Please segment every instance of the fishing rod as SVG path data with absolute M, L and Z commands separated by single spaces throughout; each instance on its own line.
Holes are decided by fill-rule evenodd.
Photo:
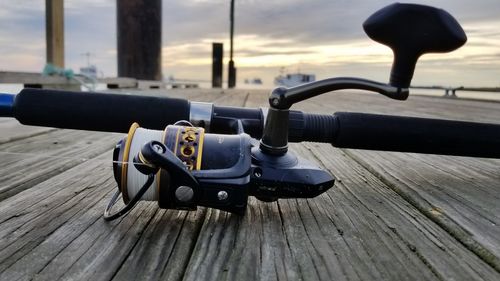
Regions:
M 357 89 L 375 92 L 395 100 L 406 100 L 417 60 L 422 54 L 434 52 L 450 52 L 465 44 L 467 38 L 459 23 L 446 11 L 429 6 L 396 3 L 377 11 L 364 22 L 363 28 L 371 39 L 391 47 L 395 56 L 388 84 L 352 77 L 331 78 L 289 88 L 281 87 L 273 90 L 269 98 L 269 108 L 248 108 L 230 107 L 172 98 L 96 93 L 84 93 L 48 90 L 24 89 L 18 95 L 0 94 L 0 116 L 17 118 L 22 124 L 63 128 L 129 133 L 113 150 L 113 169 L 118 188 L 105 211 L 104 218 L 108 220 L 116 219 L 129 211 L 140 200 L 157 201 L 161 208 L 195 210 L 197 206 L 205 206 L 240 214 L 244 213 L 249 195 L 264 201 L 274 201 L 281 198 L 312 198 L 333 187 L 334 179 L 329 173 L 288 151 L 288 142 L 312 141 L 331 143 L 334 147 L 495 158 L 500 158 L 500 125 L 437 119 L 344 112 L 338 112 L 331 115 L 312 114 L 290 109 L 294 104 L 322 94 L 345 89 Z M 111 209 L 121 196 L 126 206 L 112 214 Z

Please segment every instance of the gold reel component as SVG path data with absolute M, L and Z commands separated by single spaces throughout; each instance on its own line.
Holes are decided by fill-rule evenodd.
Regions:
M 115 149 L 114 156 L 114 171 L 116 180 L 124 202 L 126 205 L 136 195 L 140 188 L 147 179 L 148 176 L 141 173 L 135 168 L 133 161 L 134 157 L 140 154 L 141 147 L 146 143 L 153 140 L 160 141 L 180 159 L 186 166 L 190 170 L 200 170 L 205 132 L 203 128 L 184 126 L 170 125 L 163 131 L 140 128 L 139 124 L 135 123 L 130 128 L 129 132 L 126 138 L 119 143 Z M 168 190 L 169 178 L 169 173 L 160 169 L 157 174 L 152 185 L 157 187 L 148 189 L 141 199 L 148 201 L 158 201 L 160 191 Z
M 204 129 L 199 127 L 189 127 L 185 126 L 169 125 L 165 131 L 163 142 L 167 147 L 169 149 L 173 151 L 180 160 L 184 162 L 187 167 L 191 170 L 201 170 L 201 163 L 203 146 L 205 133 Z

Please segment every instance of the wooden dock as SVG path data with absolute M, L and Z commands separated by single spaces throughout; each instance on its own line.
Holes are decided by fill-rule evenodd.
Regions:
M 113 77 L 101 78 L 93 80 L 79 74 L 75 75 L 75 79 L 69 79 L 65 77 L 54 75 L 55 76 L 43 75 L 42 73 L 24 72 L 0 71 L 0 83 L 15 84 L 21 84 L 27 88 L 33 88 L 54 89 L 80 91 L 83 83 L 84 82 L 90 85 L 93 84 L 105 84 L 108 89 L 136 89 L 143 90 L 173 88 L 198 88 L 199 84 L 194 81 L 168 81 L 168 82 L 148 80 L 142 80 L 133 78 L 121 77 Z
M 337 149 L 328 144 L 304 143 L 290 145 L 293 151 L 325 168 L 337 178 L 335 186 L 326 193 L 314 199 L 282 200 L 276 203 L 265 203 L 251 198 L 246 215 L 242 217 L 211 209 L 201 208 L 196 212 L 160 210 L 156 203 L 142 202 L 125 218 L 106 223 L 102 218 L 102 212 L 116 186 L 112 173 L 111 150 L 123 135 L 117 134 L 43 128 L 25 127 L 10 119 L 0 119 L 0 280 L 332 280 L 500 280 L 500 160 L 402 153 Z M 374 94 L 340 92 L 318 97 L 297 105 L 298 109 L 325 114 L 341 111 L 352 111 L 442 118 L 483 122 L 500 123 L 500 103 L 413 96 L 406 102 L 393 101 Z M 167 95 L 228 105 L 253 107 L 266 106 L 267 91 L 189 90 L 167 90 Z M 165 95 L 165 90 L 152 91 L 147 94 Z

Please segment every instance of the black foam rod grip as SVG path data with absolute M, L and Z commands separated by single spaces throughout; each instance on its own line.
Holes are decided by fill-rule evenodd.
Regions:
M 29 125 L 98 131 L 121 132 L 128 132 L 130 125 L 134 122 L 138 122 L 143 128 L 163 130 L 167 125 L 180 120 L 189 120 L 190 106 L 188 100 L 170 98 L 103 93 L 56 91 L 57 90 L 25 89 L 15 96 L 13 108 L 14 117 L 23 124 Z
M 332 141 L 332 145 L 337 147 L 375 150 L 409 152 L 492 158 L 500 158 L 500 124 L 491 124 L 435 119 L 355 113 L 338 112 L 334 114 L 336 121 Z

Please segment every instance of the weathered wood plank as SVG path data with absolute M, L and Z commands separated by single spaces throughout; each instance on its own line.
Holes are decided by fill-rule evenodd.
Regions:
M 98 196 L 91 196 L 98 193 L 101 197 L 108 193 L 110 189 L 101 188 L 112 183 L 108 176 L 105 180 L 88 177 L 91 173 L 97 176 L 105 174 L 106 169 L 95 169 L 102 164 L 94 161 L 92 165 L 76 167 L 70 170 L 36 186 L 32 189 L 25 191 L 3 201 L 1 208 L 1 226 L 0 240 L 1 250 L 0 267 L 4 278 L 12 274 L 16 275 L 23 272 L 36 270 L 36 266 L 30 266 L 39 262 L 37 257 L 32 261 L 26 262 L 26 256 L 32 254 L 35 249 L 44 242 L 67 221 L 72 219 L 83 222 L 86 220 L 81 215 L 94 205 Z
M 2 260 L 0 264 L 2 271 L 0 278 L 4 280 L 23 279 L 30 279 L 37 276 L 45 280 L 52 280 L 59 276 L 64 279 L 72 278 L 76 279 L 87 278 L 103 280 L 109 280 L 121 265 L 123 259 L 136 244 L 144 228 L 151 220 L 157 210 L 155 203 L 147 203 L 141 204 L 120 222 L 108 223 L 102 220 L 102 211 L 110 195 L 110 191 L 115 189 L 115 183 L 111 176 L 111 168 L 103 169 L 100 163 L 95 162 L 83 164 L 35 187 L 43 192 L 54 188 L 58 190 L 39 203 L 37 208 L 28 213 L 35 216 L 27 221 L 7 237 L 2 239 L 0 245 L 5 245 L 6 239 L 10 240 L 7 246 L 2 248 Z M 6 201 L 17 201 L 18 207 L 27 207 L 24 199 L 30 200 L 32 195 L 25 191 Z M 16 223 L 24 216 L 20 216 L 3 223 Z M 77 179 L 68 185 L 68 178 Z M 94 176 L 89 178 L 90 172 L 94 171 Z M 108 152 L 103 159 L 111 156 Z M 43 271 L 46 267 L 52 270 Z
M 500 277 L 495 271 L 435 224 L 428 219 L 358 164 L 344 155 L 338 155 L 333 163 L 326 166 L 339 171 L 338 163 L 342 163 L 340 178 L 353 178 L 342 182 L 325 196 L 309 200 L 283 200 L 278 204 L 257 202 L 254 198 L 250 201 L 248 213 L 242 218 L 210 209 L 185 276 L 187 280 L 199 279 L 210 280 L 228 279 L 233 280 L 273 279 L 282 278 L 316 280 L 345 279 L 349 280 L 368 279 L 414 280 L 449 279 L 461 280 L 480 279 L 488 280 Z M 298 147 L 302 155 L 310 155 L 310 151 Z M 316 157 L 320 156 L 323 151 L 317 151 Z M 357 168 L 353 174 L 353 164 Z
M 199 234 L 205 213 L 205 209 L 201 209 L 196 212 L 187 212 L 167 210 L 162 210 L 156 213 L 150 224 L 145 229 L 140 239 L 137 244 L 126 258 L 113 278 L 115 280 L 178 280 L 182 279 L 186 265 L 189 259 L 196 240 Z
M 460 241 L 498 270 L 500 270 L 500 263 L 497 236 L 499 236 L 498 223 L 498 173 L 499 161 L 473 158 L 425 155 L 413 155 L 409 154 L 347 150 L 349 154 L 371 171 L 380 177 L 395 190 L 429 217 L 438 223 Z M 426 107 L 417 105 L 424 102 L 429 102 L 429 98 L 424 97 L 416 99 L 413 104 L 398 104 L 399 109 L 405 110 L 407 114 L 421 116 L 434 116 L 471 121 L 500 123 L 500 116 L 498 112 L 500 104 L 475 101 L 445 100 L 433 103 L 428 103 Z M 394 108 L 390 102 L 386 105 L 380 103 L 377 99 L 373 98 L 368 105 L 361 108 L 377 112 L 387 112 L 395 114 Z M 332 104 L 325 102 L 320 104 L 315 102 L 315 108 L 326 108 Z M 414 107 L 418 113 L 410 113 Z
M 350 280 L 365 279 L 422 280 L 454 278 L 458 280 L 482 279 L 486 280 L 499 278 L 498 273 L 437 225 L 362 167 L 339 150 L 323 145 L 321 150 L 309 146 L 295 145 L 295 149 L 304 157 L 311 158 L 311 152 L 316 156 L 311 159 L 321 159 L 321 164 L 339 177 L 353 179 L 339 182 L 336 187 L 325 195 L 311 200 L 286 200 L 270 204 L 258 202 L 254 199 L 250 201 L 248 212 L 244 219 L 209 209 L 208 219 L 203 226 L 184 279 L 192 280 L 199 278 L 210 280 L 221 279 L 308 279 L 346 279 Z M 250 95 L 248 105 L 254 106 L 261 105 L 266 97 Z
M 0 164 L 0 200 L 4 199 L 28 188 L 74 166 L 113 148 L 116 143 L 123 135 L 117 134 L 67 130 L 55 130 L 31 137 L 18 140 L 18 141 L 0 144 L 0 154 L 3 160 Z
M 106 77 L 108 78 L 104 78 L 98 79 L 99 83 L 102 83 L 107 84 L 107 88 L 110 89 L 134 88 L 137 88 L 138 83 L 137 79 L 133 78 L 119 77 Z
M 50 85 L 73 84 L 79 84 L 75 81 L 72 81 L 62 76 L 51 76 L 43 75 L 42 73 L 28 72 L 1 71 L 0 72 L 0 83 L 21 84 L 31 84 Z
M 237 280 L 271 279 L 344 280 L 379 279 L 402 280 L 500 280 L 498 271 L 474 253 L 444 227 L 412 202 L 410 197 L 394 188 L 410 188 L 421 197 L 445 201 L 451 209 L 442 208 L 438 211 L 447 216 L 454 211 L 463 215 L 465 222 L 457 221 L 460 227 L 467 224 L 481 235 L 490 230 L 470 220 L 469 214 L 481 214 L 483 219 L 498 218 L 497 208 L 484 207 L 496 202 L 498 195 L 494 187 L 498 181 L 498 160 L 491 160 L 407 154 L 353 151 L 336 149 L 326 144 L 308 144 L 291 145 L 294 151 L 324 167 L 339 179 L 335 187 L 320 197 L 308 200 L 283 200 L 278 203 L 263 203 L 251 198 L 245 218 L 201 207 L 198 212 L 182 212 L 158 209 L 155 203 L 142 202 L 126 217 L 110 224 L 101 219 L 102 210 L 115 186 L 110 165 L 106 165 L 111 157 L 109 152 L 85 162 L 80 162 L 41 181 L 32 187 L 6 199 L 0 205 L 0 280 L 43 280 L 66 279 L 129 280 L 133 279 L 206 280 L 222 279 Z M 418 98 L 409 105 L 387 103 L 387 99 L 367 98 L 368 105 L 354 104 L 361 96 L 342 94 L 316 98 L 311 102 L 297 106 L 310 112 L 327 113 L 337 110 L 367 111 L 380 113 L 403 114 L 410 112 L 414 116 L 439 116 L 453 118 L 459 114 L 449 112 L 458 106 L 455 101 L 445 100 L 446 105 L 428 98 Z M 168 95 L 229 105 L 266 106 L 267 93 L 258 91 L 200 91 L 169 91 Z M 0 146 L 18 151 L 25 145 L 37 148 L 29 142 L 37 138 L 45 140 L 43 147 L 53 154 L 60 148 L 50 142 L 50 135 L 56 135 L 68 142 L 82 139 L 82 143 L 74 145 L 83 149 L 85 137 L 76 132 L 67 135 L 61 130 L 22 140 L 5 143 Z M 479 120 L 496 120 L 497 116 L 490 116 L 497 107 L 487 103 L 482 113 L 481 103 L 467 103 L 475 106 L 459 108 Z M 389 161 L 396 161 L 390 171 L 377 169 Z M 6 166 L 15 165 L 18 158 L 10 156 L 4 159 Z M 105 151 L 107 143 L 115 143 L 111 138 L 95 144 Z M 441 183 L 450 173 L 453 178 L 444 189 Z M 500 245 L 491 234 L 491 247 Z M 358 157 L 369 157 L 369 165 Z M 150 91 L 156 95 L 166 95 L 161 91 Z M 436 185 L 441 192 L 434 198 Z M 403 172 L 392 171 L 404 166 Z M 411 170 L 412 174 L 404 174 L 404 169 Z M 82 155 L 83 151 L 75 151 L 75 155 Z
M 374 173 L 427 216 L 438 224 L 495 268 L 500 271 L 500 230 L 498 226 L 500 222 L 500 197 L 498 191 L 500 187 L 500 178 L 498 173 L 500 165 L 500 160 L 470 160 L 464 157 L 452 157 L 372 152 L 348 151 L 351 156 Z
M 21 125 L 18 121 L 12 118 L 0 118 L 0 133 L 1 131 L 0 140 L 0 144 L 25 138 L 48 132 L 55 129 L 51 128 L 31 126 L 25 126 Z
M 425 214 L 434 220 L 496 269 L 500 271 L 500 252 L 498 241 L 499 234 L 498 223 L 498 169 L 500 162 L 496 160 L 446 156 L 424 155 L 348 150 L 349 154 L 371 171 L 380 177 L 395 190 L 418 208 Z M 398 104 L 395 108 L 391 102 L 385 105 L 380 103 L 377 98 L 370 98 L 369 106 L 362 105 L 362 110 L 395 114 L 402 110 L 407 114 L 417 116 L 437 116 L 445 118 L 470 121 L 500 123 L 500 103 L 490 103 L 477 101 L 445 100 L 440 99 L 432 103 L 433 98 L 419 97 L 409 104 Z M 314 109 L 333 107 L 329 102 L 320 103 L 315 102 Z M 333 106 L 343 106 L 343 101 Z M 423 106 L 424 102 L 428 102 L 427 106 Z M 410 112 L 414 107 L 416 112 Z
M 219 89 L 177 89 L 158 90 L 152 89 L 153 90 L 144 91 L 136 89 L 123 89 L 125 90 L 113 91 L 113 92 L 129 94 L 140 95 L 146 95 L 157 96 L 170 97 L 183 98 L 192 101 L 213 102 L 217 100 L 222 100 L 226 97 L 231 95 L 231 93 L 238 94 L 242 91 L 235 91 Z
M 349 155 L 327 145 L 307 144 L 306 148 L 311 152 L 341 181 L 336 186 L 345 192 L 347 196 L 351 197 L 372 213 L 384 223 L 379 226 L 392 232 L 400 238 L 409 249 L 414 253 L 441 279 L 452 279 L 459 280 L 482 279 L 486 280 L 500 278 L 499 274 L 484 261 L 477 257 L 451 235 L 450 235 L 437 224 L 429 220 L 427 216 L 418 209 L 411 205 L 402 197 L 374 175 L 370 173 L 352 159 Z M 351 205 L 357 205 L 354 201 Z

